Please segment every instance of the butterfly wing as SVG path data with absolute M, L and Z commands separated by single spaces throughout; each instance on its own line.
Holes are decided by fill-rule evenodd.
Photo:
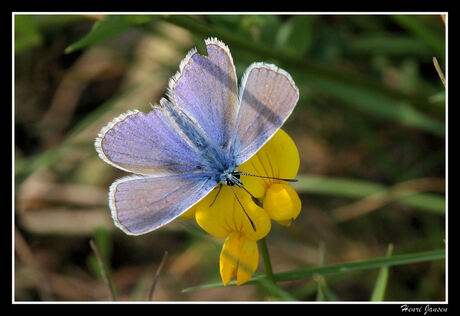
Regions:
M 109 204 L 115 224 L 127 234 L 136 235 L 146 233 L 164 225 L 186 211 L 209 193 L 217 185 L 216 177 L 209 173 L 210 168 L 203 168 L 204 163 L 196 145 L 192 141 L 204 140 L 199 131 L 193 128 L 193 124 L 181 117 L 181 124 L 175 124 L 168 109 L 164 107 L 155 107 L 150 113 L 144 113 L 137 111 L 130 111 L 116 118 L 101 130 L 95 142 L 96 149 L 103 160 L 123 170 L 143 175 L 125 177 L 115 181 L 110 187 L 109 198 Z
M 240 90 L 239 101 L 240 106 L 237 117 L 237 122 L 232 141 L 232 152 L 236 161 L 236 165 L 242 164 L 256 153 L 280 128 L 292 112 L 299 98 L 299 91 L 291 77 L 287 72 L 273 65 L 262 63 L 254 63 L 248 67 L 243 76 Z
M 299 97 L 298 91 L 289 75 L 274 66 L 266 64 L 252 64 L 243 77 L 242 89 L 238 97 L 235 67 L 228 48 L 218 40 L 206 39 L 208 56 L 201 56 L 193 49 L 181 63 L 180 70 L 171 80 L 169 86 L 170 102 L 163 98 L 161 106 L 146 114 L 138 111 L 131 111 L 119 116 L 101 130 L 95 142 L 96 149 L 103 160 L 123 170 L 143 175 L 126 177 L 115 181 L 110 188 L 109 199 L 113 218 L 117 226 L 128 234 L 137 235 L 151 231 L 166 224 L 187 210 L 208 194 L 219 181 L 219 170 L 230 164 L 239 165 L 251 157 L 281 126 L 292 111 Z
M 164 175 L 180 173 L 192 173 L 200 164 L 200 156 L 195 147 L 191 146 L 183 137 L 180 132 L 172 126 L 167 112 L 163 108 L 155 107 L 148 114 L 137 111 L 129 111 L 119 116 L 102 129 L 95 141 L 95 147 L 101 159 L 120 169 L 138 174 L 149 175 Z
M 203 57 L 194 49 L 190 51 L 181 63 L 179 72 L 170 80 L 168 93 L 170 101 L 176 106 L 180 107 L 187 115 L 194 119 L 210 140 L 221 148 L 228 150 L 230 146 L 230 139 L 235 127 L 238 104 L 237 83 L 236 72 L 230 52 L 227 46 L 216 39 L 205 39 L 208 55 Z
M 197 174 L 188 174 L 184 175 L 172 175 L 156 177 L 130 176 L 119 179 L 110 186 L 109 199 L 112 216 L 115 223 L 121 230 L 130 235 L 138 235 L 146 233 L 156 229 L 168 223 L 183 213 L 207 195 L 216 185 L 215 181 Z

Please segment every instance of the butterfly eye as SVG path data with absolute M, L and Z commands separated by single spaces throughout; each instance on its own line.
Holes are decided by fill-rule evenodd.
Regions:
M 240 177 L 240 172 L 235 170 L 236 171 L 232 171 L 232 176 L 238 179 L 239 181 Z

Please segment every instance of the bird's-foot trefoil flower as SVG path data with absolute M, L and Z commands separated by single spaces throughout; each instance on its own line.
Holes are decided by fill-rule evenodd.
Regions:
M 264 238 L 269 232 L 271 228 L 271 220 L 288 227 L 299 214 L 301 209 L 301 201 L 296 191 L 285 181 L 277 179 L 295 179 L 299 168 L 299 155 L 295 144 L 285 131 L 279 130 L 256 154 L 238 168 L 241 173 L 240 181 L 244 184 L 244 189 L 234 186 L 217 187 L 202 200 L 181 216 L 182 219 L 195 219 L 199 226 L 211 235 L 225 239 L 220 256 L 220 275 L 225 286 L 235 277 L 237 286 L 249 280 L 258 267 L 259 259 L 257 240 Z

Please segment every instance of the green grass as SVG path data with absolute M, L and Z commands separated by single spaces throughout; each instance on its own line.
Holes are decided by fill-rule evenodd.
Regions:
M 277 273 L 274 274 L 274 278 L 278 282 L 297 280 L 306 278 L 310 278 L 316 275 L 326 276 L 329 275 L 344 274 L 378 268 L 417 263 L 426 261 L 441 260 L 445 258 L 445 249 L 438 249 L 438 250 L 416 253 L 397 255 L 390 257 L 384 257 L 352 262 L 331 265 L 327 265 L 313 268 L 307 268 Z M 211 288 L 222 287 L 223 283 L 212 283 L 199 286 L 192 287 L 184 289 L 185 292 Z M 266 275 L 264 275 L 254 277 L 245 284 L 254 284 L 266 279 Z M 236 282 L 231 282 L 226 286 L 234 286 Z

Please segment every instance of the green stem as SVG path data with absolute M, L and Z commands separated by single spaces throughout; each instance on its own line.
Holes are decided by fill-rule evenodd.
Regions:
M 276 284 L 274 275 L 272 269 L 269 253 L 265 238 L 263 238 L 259 240 L 259 244 L 261 251 L 264 263 L 265 271 L 268 281 L 269 279 L 272 283 Z
M 313 277 L 315 275 L 335 275 L 361 271 L 378 268 L 385 266 L 395 266 L 415 263 L 445 259 L 445 249 L 437 249 L 437 250 L 415 253 L 403 254 L 386 257 L 375 258 L 359 261 L 342 263 L 317 267 L 287 271 L 276 274 L 276 281 L 286 281 L 295 280 Z M 207 284 L 186 289 L 182 292 L 188 292 L 200 289 L 209 289 L 223 286 L 222 282 Z M 268 279 L 267 274 L 254 277 L 245 284 L 253 284 L 261 282 L 261 280 Z M 235 284 L 234 280 L 227 285 L 230 286 L 236 285 Z
M 265 278 L 260 280 L 260 284 L 266 288 L 271 294 L 274 298 L 285 301 L 296 301 L 297 299 L 288 292 L 283 289 L 276 284 L 275 277 L 273 273 L 269 254 L 268 249 L 265 238 L 258 240 L 264 262 L 265 270 Z

